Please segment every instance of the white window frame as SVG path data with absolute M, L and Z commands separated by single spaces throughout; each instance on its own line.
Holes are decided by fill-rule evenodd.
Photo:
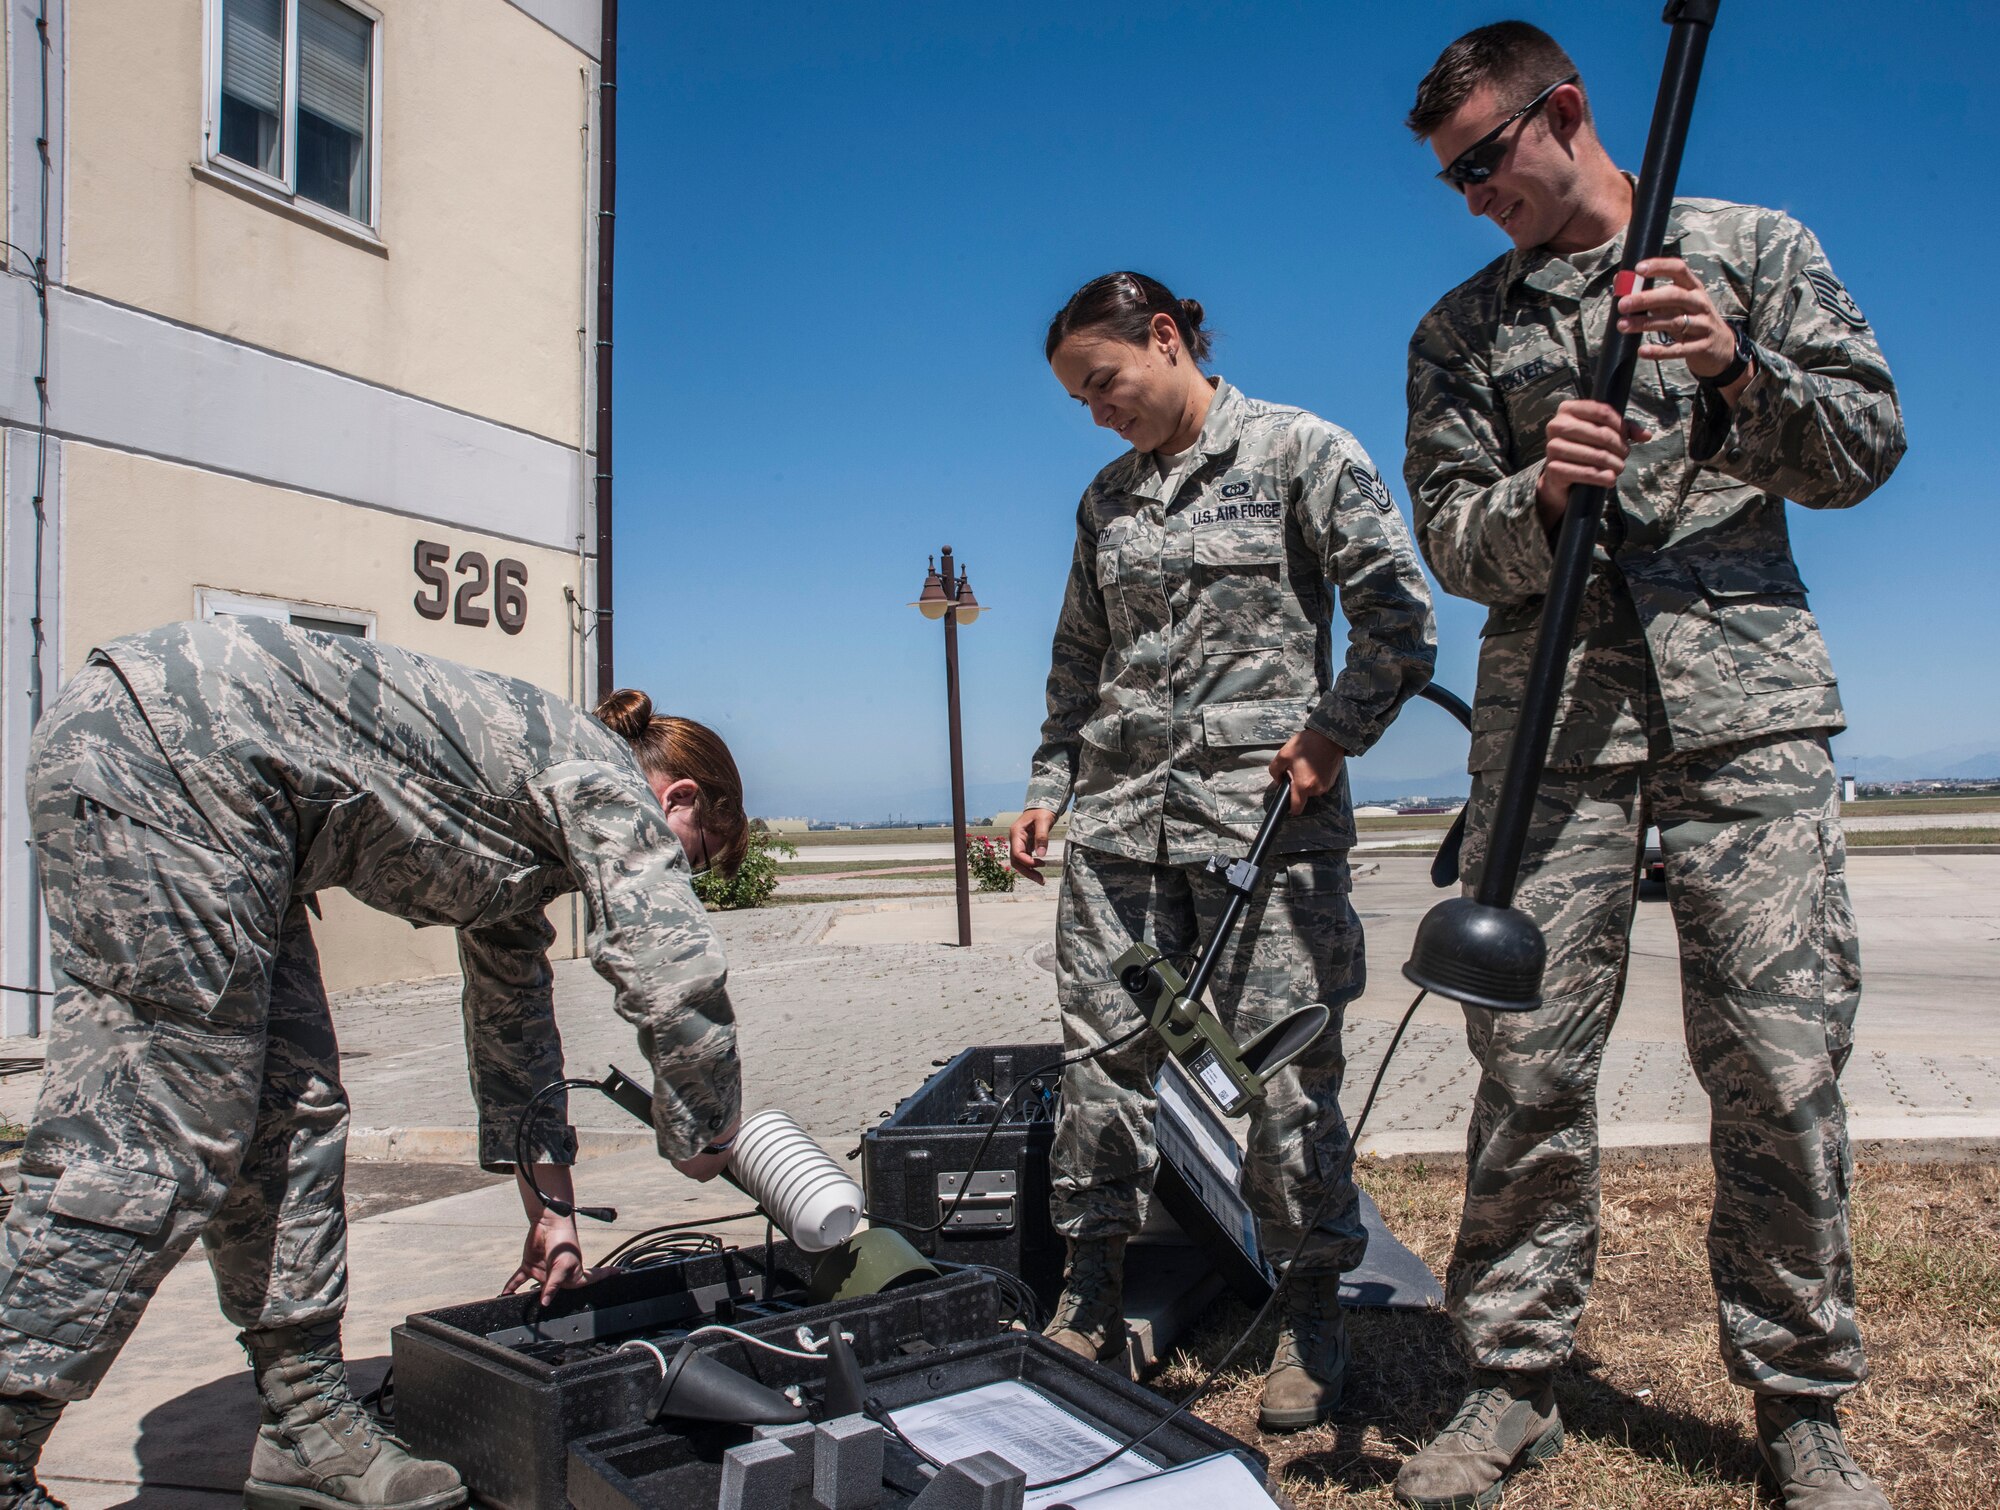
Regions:
M 199 586 L 196 590 L 196 616 L 204 621 L 226 616 L 261 618 L 289 624 L 294 615 L 352 625 L 362 631 L 361 638 L 373 641 L 377 638 L 377 615 L 372 611 L 301 600 L 293 600 Z
M 298 194 L 295 187 L 298 79 L 298 0 L 282 0 L 285 30 L 280 121 L 285 178 L 280 179 L 223 154 L 219 150 L 222 71 L 223 0 L 204 0 L 204 88 L 199 163 L 206 169 L 282 203 L 298 212 L 350 233 L 358 229 L 379 238 L 383 189 L 381 177 L 384 55 L 384 19 L 381 12 L 363 0 L 335 0 L 370 22 L 369 215 L 362 221 Z

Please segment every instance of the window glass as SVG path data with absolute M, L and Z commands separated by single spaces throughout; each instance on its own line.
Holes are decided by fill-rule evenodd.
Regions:
M 300 0 L 297 145 L 298 169 L 297 193 L 361 222 L 369 219 L 368 134 L 371 106 L 371 22 L 332 0 Z
M 274 177 L 284 177 L 282 119 L 284 63 L 284 31 L 283 0 L 223 0 L 220 134 L 218 152 Z
M 368 635 L 367 625 L 292 612 L 288 615 L 291 626 L 304 629 L 366 639 Z

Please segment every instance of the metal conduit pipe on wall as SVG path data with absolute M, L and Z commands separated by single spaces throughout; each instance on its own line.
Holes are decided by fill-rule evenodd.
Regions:
M 596 366 L 595 592 L 596 680 L 593 702 L 615 688 L 613 628 L 612 361 L 615 183 L 617 0 L 603 0 L 600 49 L 598 262 Z

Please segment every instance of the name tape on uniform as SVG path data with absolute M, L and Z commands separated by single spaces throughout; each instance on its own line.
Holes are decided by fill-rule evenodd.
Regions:
M 1189 516 L 1191 523 L 1196 526 L 1236 522 L 1276 522 L 1283 517 L 1283 503 L 1276 501 L 1250 501 L 1239 503 L 1223 503 L 1204 508 L 1198 507 L 1191 510 Z

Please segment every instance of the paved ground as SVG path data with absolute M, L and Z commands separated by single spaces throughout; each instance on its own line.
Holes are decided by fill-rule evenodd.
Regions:
M 1052 975 L 1048 971 L 1054 896 L 1024 886 L 1022 895 L 978 899 L 971 950 L 951 948 L 955 914 L 945 899 L 804 905 L 717 916 L 732 962 L 749 1104 L 785 1106 L 837 1153 L 927 1076 L 934 1062 L 973 1042 L 1056 1041 Z M 514 1191 L 463 1170 L 417 1168 L 466 1159 L 472 1122 L 454 980 L 348 992 L 335 1004 L 357 1131 L 350 1352 L 378 1372 L 391 1324 L 410 1312 L 492 1291 L 515 1263 L 522 1226 Z M 2000 949 L 2000 855 L 1856 855 L 1851 870 L 1869 983 L 1846 1092 L 1861 1138 L 2000 1137 L 2000 1016 L 1990 1010 Z M 198 1256 L 177 1270 L 106 1387 L 59 1427 L 47 1460 L 58 1491 L 78 1510 L 114 1505 L 217 1507 L 240 1485 L 255 1417 L 240 1362 Z M 1664 902 L 1640 907 L 1628 1001 L 1611 1042 L 1600 1104 L 1608 1144 L 1699 1143 L 1707 1113 L 1681 1047 L 1672 934 Z M 1372 986 L 1348 1014 L 1349 1107 L 1356 1110 L 1411 990 L 1397 973 L 1417 921 L 1436 898 L 1423 857 L 1387 856 L 1357 866 L 1356 901 L 1369 930 Z M 1425 1005 L 1390 1073 L 1365 1143 L 1380 1153 L 1458 1149 L 1473 1076 L 1455 1006 Z M 586 1198 L 622 1207 L 621 1234 L 652 1222 L 739 1210 L 741 1197 L 679 1180 L 646 1149 L 647 1135 L 600 1098 L 581 1096 L 573 1110 L 592 1158 L 578 1174 Z M 610 1009 L 608 988 L 583 963 L 558 966 L 558 1003 L 572 1074 L 641 1066 L 628 1026 Z M 0 1077 L 0 1118 L 25 1117 L 35 1077 Z M 9 1042 L 8 1053 L 33 1053 L 38 1045 Z
M 1880 815 L 1850 814 L 1843 817 L 1844 826 L 1857 831 L 1888 831 L 1929 828 L 2000 828 L 2000 811 L 1942 811 L 1934 814 L 1902 814 Z

